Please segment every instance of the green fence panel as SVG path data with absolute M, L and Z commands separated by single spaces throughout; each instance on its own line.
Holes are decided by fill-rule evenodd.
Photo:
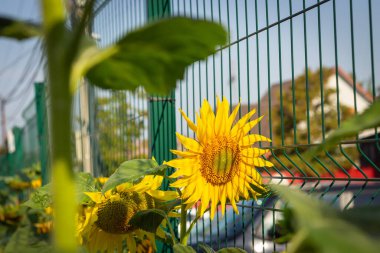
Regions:
M 172 158 L 168 150 L 176 147 L 175 131 L 190 137 L 195 137 L 176 109 L 181 108 L 194 122 L 196 112 L 206 98 L 214 108 L 217 96 L 225 96 L 233 107 L 241 102 L 240 117 L 253 108 L 257 109 L 257 115 L 264 115 L 263 121 L 252 131 L 272 138 L 273 142 L 269 144 L 258 144 L 263 148 L 270 148 L 270 154 L 264 157 L 276 165 L 272 168 L 257 168 L 266 182 L 273 182 L 296 186 L 308 192 L 316 194 L 322 199 L 340 208 L 380 203 L 380 141 L 377 128 L 367 131 L 355 137 L 344 140 L 331 151 L 322 153 L 310 161 L 306 159 L 305 152 L 325 139 L 332 130 L 340 126 L 343 121 L 369 107 L 379 96 L 380 85 L 377 74 L 380 70 L 379 39 L 380 29 L 380 1 L 326 0 L 230 0 L 156 0 L 138 1 L 104 0 L 96 2 L 93 29 L 100 46 L 106 46 L 125 33 L 141 26 L 149 21 L 168 16 L 185 16 L 197 19 L 206 19 L 223 24 L 230 34 L 230 41 L 215 54 L 204 61 L 195 63 L 187 69 L 184 79 L 178 82 L 178 87 L 170 97 L 149 97 L 141 90 L 136 93 L 107 91 L 95 88 L 94 93 L 93 112 L 94 131 L 90 134 L 98 151 L 94 166 L 104 174 L 124 160 L 143 155 L 154 155 L 159 162 Z M 282 252 L 285 246 L 274 243 L 272 239 L 276 232 L 275 222 L 282 216 L 282 204 L 274 198 L 238 202 L 240 215 L 234 215 L 229 204 L 224 218 L 219 212 L 213 222 L 206 216 L 196 224 L 190 238 L 191 246 L 203 241 L 216 249 L 231 246 L 243 247 L 249 252 Z M 112 147 L 115 152 L 104 152 Z M 142 130 L 135 134 L 138 125 Z
M 13 127 L 12 131 L 14 138 L 15 151 L 13 153 L 9 154 L 8 153 L 9 159 L 9 166 L 8 175 L 12 176 L 13 175 L 20 169 L 24 167 L 24 158 L 25 156 L 23 146 L 24 148 L 23 135 L 23 129 L 18 127 Z
M 47 119 L 46 96 L 45 91 L 45 87 L 46 87 L 44 83 L 35 83 L 35 97 L 36 111 L 37 123 L 38 133 L 39 155 L 39 160 L 41 168 L 42 184 L 46 184 L 49 180 L 48 163 L 48 136 Z

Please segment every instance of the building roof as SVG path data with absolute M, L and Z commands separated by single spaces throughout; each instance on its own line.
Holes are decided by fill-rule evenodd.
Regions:
M 271 128 L 269 120 L 269 99 L 268 92 L 260 98 L 260 109 L 258 103 L 249 105 L 249 109 L 247 104 L 241 104 L 241 115 L 243 115 L 254 108 L 257 110 L 257 115 L 264 116 L 260 123 L 261 130 L 260 132 L 261 134 L 269 137 Z M 352 87 L 354 87 L 353 83 L 353 79 L 350 74 L 349 74 L 340 67 L 336 68 L 335 67 L 328 69 L 328 73 L 331 73 L 330 76 L 335 75 L 336 72 L 344 81 Z M 276 94 L 278 94 L 280 89 L 280 83 L 275 84 L 270 87 L 271 108 L 280 107 L 280 100 L 276 99 Z M 356 83 L 356 89 L 357 93 L 370 103 L 372 103 L 373 99 L 372 95 L 359 83 Z M 282 82 L 282 89 L 283 93 L 290 92 L 292 88 L 292 83 L 291 79 L 286 81 Z M 259 133 L 259 128 L 258 126 L 253 129 L 254 133 Z M 272 114 L 272 121 L 277 119 Z

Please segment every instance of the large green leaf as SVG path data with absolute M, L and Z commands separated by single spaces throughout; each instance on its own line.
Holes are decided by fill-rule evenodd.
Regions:
M 102 192 L 104 193 L 109 190 L 112 189 L 121 184 L 129 182 L 132 183 L 140 179 L 144 176 L 149 174 L 153 174 L 158 171 L 159 171 L 163 168 L 157 164 L 157 162 L 151 159 L 136 159 L 130 160 L 125 162 L 121 164 L 117 170 L 113 173 L 103 187 Z
M 0 17 L 0 36 L 21 40 L 41 35 L 41 30 L 40 26 L 37 25 L 29 22 L 26 22 L 20 21 L 5 17 Z
M 151 209 L 147 210 L 143 210 L 138 212 L 133 216 L 129 222 L 129 226 L 130 225 L 135 228 L 139 228 L 148 232 L 155 233 L 158 227 L 166 217 L 166 213 L 164 211 L 157 209 Z
M 323 150 L 327 150 L 339 143 L 342 139 L 353 136 L 364 130 L 380 126 L 380 100 L 377 100 L 366 110 L 362 113 L 355 116 L 343 122 L 341 126 L 336 130 L 331 133 L 325 141 L 325 142 L 315 148 L 310 150 L 307 154 L 308 157 L 312 157 Z
M 357 207 L 345 210 L 343 212 L 339 213 L 339 217 L 355 225 L 365 231 L 370 235 L 380 237 L 380 206 L 366 206 L 364 207 Z
M 181 244 L 175 244 L 173 247 L 173 249 L 174 253 L 196 253 L 196 252 L 192 247 L 183 245 Z
M 217 47 L 226 43 L 227 34 L 223 27 L 215 23 L 201 20 L 194 20 L 187 18 L 177 17 L 158 21 L 128 34 L 120 39 L 116 44 L 104 49 L 98 49 L 95 47 L 90 47 L 82 53 L 76 62 L 74 69 L 75 76 L 86 75 L 92 84 L 105 88 L 112 89 L 123 89 L 133 90 L 142 85 L 148 92 L 158 94 L 167 94 L 174 88 L 178 79 L 182 79 L 186 67 L 195 62 L 204 59 L 211 54 L 215 52 Z
M 363 232 L 355 226 L 339 218 L 338 214 L 333 208 L 328 206 L 317 199 L 315 199 L 298 190 L 292 189 L 288 187 L 277 185 L 271 185 L 272 189 L 276 191 L 280 197 L 289 202 L 289 206 L 294 212 L 297 222 L 298 229 L 291 242 L 288 249 L 288 253 L 293 253 L 306 252 L 303 250 L 308 249 L 308 252 L 335 253 L 345 252 L 348 253 L 362 252 L 373 253 L 377 252 L 380 245 L 372 240 Z
M 87 203 L 91 200 L 84 192 L 92 192 L 101 190 L 97 188 L 96 180 L 91 174 L 82 172 L 80 173 L 76 173 L 75 177 L 76 183 L 77 199 L 78 203 L 82 204 Z

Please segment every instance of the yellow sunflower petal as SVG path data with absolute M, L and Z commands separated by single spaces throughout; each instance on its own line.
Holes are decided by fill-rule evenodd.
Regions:
M 197 127 L 187 116 L 183 111 L 184 110 L 180 109 L 179 110 L 183 117 L 186 121 L 188 125 L 190 128 L 191 129 L 195 132 L 197 131 Z
M 216 195 L 217 193 L 215 192 L 219 189 L 216 187 L 212 187 L 208 188 L 210 189 L 210 194 L 211 200 L 210 207 L 211 211 L 210 214 L 211 220 L 213 220 L 215 215 L 216 208 L 218 203 L 217 204 L 217 199 L 218 199 Z
M 170 187 L 179 188 L 187 186 L 191 181 L 192 179 L 192 177 L 183 177 L 174 182 L 170 184 Z
M 248 189 L 246 186 L 246 184 L 239 182 L 238 187 L 239 192 L 244 199 L 248 199 L 249 198 L 249 194 Z
M 198 139 L 201 144 L 203 144 L 207 142 L 207 127 L 203 126 L 207 123 L 203 121 L 202 120 L 198 113 L 197 112 L 196 117 L 199 128 L 198 126 L 196 134 Z
M 222 136 L 226 134 L 227 128 L 227 121 L 229 110 L 229 105 L 226 99 L 224 97 L 222 102 L 219 101 L 219 97 L 218 99 L 217 97 L 218 105 L 215 122 L 215 134 L 219 136 Z
M 250 131 L 251 131 L 252 128 L 257 125 L 257 123 L 261 121 L 261 119 L 265 116 L 262 116 L 258 118 L 249 122 L 245 125 L 244 126 L 241 130 L 242 131 L 238 132 L 237 137 L 239 140 L 243 137 Z
M 175 191 L 167 191 L 155 190 L 154 190 L 147 191 L 147 193 L 154 198 L 159 200 L 166 201 L 172 200 L 178 197 L 178 193 Z
M 201 198 L 202 192 L 203 191 L 199 190 L 195 190 L 193 194 L 189 196 L 187 200 L 185 202 L 186 204 L 198 202 L 197 201 Z M 202 189 L 202 183 L 201 179 L 198 179 L 196 183 L 196 185 L 197 189 Z
M 190 158 L 198 156 L 199 154 L 186 151 L 174 150 L 170 150 L 172 153 L 178 156 L 186 158 Z
M 246 157 L 242 156 L 241 159 L 242 161 L 248 165 L 252 166 L 261 167 L 273 167 L 274 165 L 270 162 L 261 158 L 257 157 Z
M 239 214 L 239 212 L 236 205 L 235 201 L 235 197 L 234 193 L 236 192 L 234 188 L 235 188 L 231 182 L 230 182 L 226 184 L 226 189 L 227 195 L 235 212 L 238 214 Z
M 271 142 L 271 139 L 268 138 L 264 136 L 256 134 L 250 134 L 252 135 L 247 135 L 242 138 L 239 143 L 240 146 L 243 147 L 247 147 L 251 146 L 255 143 L 259 141 L 262 141 Z
M 226 192 L 226 188 L 223 184 L 221 187 L 220 185 L 219 192 L 221 206 L 222 216 L 224 216 L 226 207 L 226 200 L 227 196 Z
M 169 178 L 177 178 L 183 176 L 190 176 L 194 173 L 192 168 L 188 167 L 190 168 L 180 169 L 179 169 L 170 175 Z
M 201 145 L 195 140 L 191 138 L 188 138 L 178 133 L 176 133 L 178 139 L 182 144 L 185 148 L 193 152 L 197 153 L 201 153 L 203 149 Z
M 260 174 L 255 168 L 254 166 L 247 165 L 243 163 L 240 166 L 240 172 L 241 172 L 239 176 L 244 179 L 246 175 L 252 178 L 257 182 L 261 184 L 262 180 L 262 178 Z
M 249 119 L 255 114 L 256 110 L 257 109 L 252 109 L 251 111 L 244 116 L 235 124 L 231 130 L 231 135 L 232 137 L 236 137 L 236 136 L 241 129 L 243 129 L 244 126 Z
M 84 194 L 85 194 L 89 197 L 90 197 L 91 200 L 97 203 L 99 203 L 101 200 L 102 196 L 103 196 L 101 192 L 84 192 Z
M 259 183 L 255 180 L 247 176 L 244 178 L 244 182 L 245 181 L 249 183 L 252 184 L 256 187 L 260 188 L 261 190 L 265 190 L 265 188 Z
M 208 183 L 206 183 L 203 193 L 202 197 L 201 198 L 201 204 L 200 211 L 199 215 L 202 216 L 203 216 L 204 213 L 207 208 L 208 208 L 210 199 L 209 192 L 209 188 Z
M 200 110 L 200 115 L 202 122 L 203 127 L 206 128 L 206 138 L 213 138 L 215 134 L 215 128 L 214 130 L 215 124 L 215 116 L 212 110 L 210 105 L 206 99 L 205 99 Z
M 196 164 L 198 164 L 197 161 L 197 159 L 191 158 L 178 158 L 171 160 L 167 162 L 164 162 L 164 164 L 174 168 L 180 169 L 184 169 L 191 168 Z
M 257 157 L 265 154 L 269 152 L 271 150 L 267 149 L 253 148 L 246 148 L 241 150 L 241 154 L 246 157 Z
M 230 131 L 234 121 L 235 121 L 235 119 L 240 107 L 240 102 L 239 102 L 232 112 L 230 116 L 228 117 L 227 126 L 227 131 Z
M 183 199 L 187 199 L 188 198 L 192 195 L 193 195 L 194 192 L 197 186 L 198 185 L 194 182 L 193 182 L 189 184 L 188 184 L 186 188 L 186 191 L 183 192 L 182 197 Z

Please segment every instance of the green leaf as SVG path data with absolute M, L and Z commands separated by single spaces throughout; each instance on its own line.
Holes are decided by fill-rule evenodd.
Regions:
M 148 210 L 143 210 L 138 212 L 133 216 L 129 222 L 129 223 L 132 227 L 139 228 L 148 232 L 155 233 L 158 227 L 166 217 L 166 213 L 164 211 L 157 209 L 150 209 Z
M 248 253 L 244 250 L 239 248 L 223 248 L 225 249 L 221 249 L 216 252 L 218 253 Z
M 87 203 L 91 200 L 84 192 L 94 192 L 99 190 L 97 187 L 96 180 L 91 174 L 82 172 L 80 173 L 76 173 L 75 177 L 76 183 L 77 199 L 78 203 L 82 204 Z
M 315 148 L 311 149 L 307 154 L 308 157 L 312 157 L 323 150 L 327 150 L 339 143 L 342 139 L 353 136 L 364 130 L 380 126 L 380 100 L 377 100 L 366 110 L 362 113 L 355 116 L 343 122 L 341 126 L 336 130 L 331 133 L 325 141 L 325 142 Z
M 292 240 L 288 249 L 288 253 L 299 252 L 303 252 L 302 249 L 314 249 L 318 252 L 327 253 L 337 253 L 344 252 L 349 253 L 362 252 L 373 253 L 377 252 L 380 245 L 372 240 L 358 228 L 351 224 L 339 218 L 336 211 L 322 202 L 307 195 L 299 190 L 291 189 L 289 187 L 277 185 L 272 185 L 271 188 L 277 192 L 283 199 L 289 202 L 289 206 L 294 212 L 297 221 L 298 229 Z
M 112 189 L 121 184 L 129 182 L 131 183 L 135 182 L 140 179 L 144 176 L 149 174 L 153 174 L 156 172 L 161 170 L 163 168 L 160 166 L 158 166 L 157 162 L 151 159 L 135 159 L 133 160 L 127 161 L 121 164 L 117 170 L 113 173 L 103 187 L 102 192 L 104 193 L 109 190 Z
M 27 39 L 33 37 L 41 35 L 41 29 L 39 25 L 28 22 L 26 22 L 20 21 L 5 17 L 0 17 L 0 36 L 11 38 L 19 40 Z
M 363 207 L 357 207 L 345 210 L 339 214 L 339 217 L 355 225 L 372 236 L 380 236 L 380 206 L 365 206 Z
M 53 248 L 48 239 L 43 237 L 36 234 L 29 220 L 25 218 L 21 223 L 15 232 L 10 239 L 8 243 L 5 248 L 4 253 L 22 252 L 35 253 L 46 253 L 53 252 Z
M 199 243 L 198 246 L 202 251 L 202 252 L 207 253 L 215 253 L 215 252 L 211 247 L 204 243 Z
M 173 249 L 174 253 L 196 253 L 196 252 L 192 247 L 183 245 L 181 244 L 175 244 L 173 247 Z
M 264 190 L 253 184 L 250 184 L 250 187 L 258 194 L 255 196 L 251 193 L 253 192 L 249 192 L 250 197 L 251 199 L 260 198 L 265 198 L 269 197 L 272 193 L 270 189 L 267 186 L 263 185 Z
M 21 205 L 29 207 L 33 209 L 37 209 L 42 210 L 50 206 L 51 206 L 52 202 L 51 185 L 52 184 L 47 184 L 37 189 L 35 192 L 31 194 L 30 198 L 25 202 Z
M 119 40 L 116 44 L 104 49 L 98 49 L 91 47 L 84 51 L 75 64 L 76 72 L 86 76 L 92 84 L 103 88 L 121 90 L 127 89 L 133 90 L 142 85 L 148 92 L 157 94 L 166 95 L 176 86 L 176 81 L 183 78 L 184 72 L 186 67 L 195 62 L 204 59 L 208 56 L 216 52 L 216 47 L 226 43 L 227 34 L 223 27 L 218 24 L 201 20 L 193 20 L 188 18 L 176 17 L 177 18 L 164 19 L 129 33 Z

